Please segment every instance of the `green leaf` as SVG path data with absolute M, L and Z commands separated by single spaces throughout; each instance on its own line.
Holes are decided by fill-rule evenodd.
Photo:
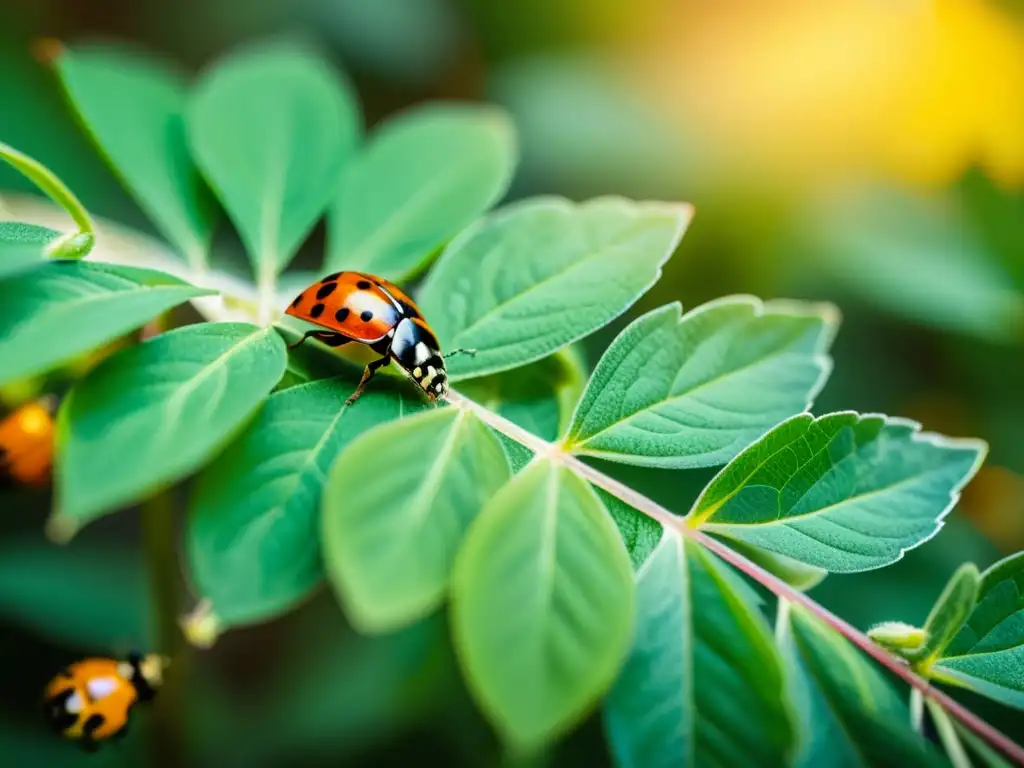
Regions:
M 514 171 L 516 156 L 514 127 L 499 109 L 468 104 L 435 104 L 409 110 L 381 125 L 363 152 L 344 170 L 340 193 L 329 214 L 329 245 L 324 271 L 347 269 L 368 272 L 399 281 L 422 268 L 438 247 L 467 226 L 503 196 Z
M 1024 709 L 1024 552 L 1000 560 L 982 574 L 977 602 L 966 622 L 938 660 L 925 672 L 935 679 L 967 688 L 1007 705 Z
M 712 301 L 682 316 L 678 302 L 662 307 L 634 320 L 614 341 L 597 364 L 564 442 L 573 453 L 644 466 L 683 468 L 712 466 L 726 462 L 780 421 L 807 409 L 832 369 L 826 352 L 834 334 L 838 312 L 832 307 L 761 301 L 753 297 L 741 296 Z
M 209 601 L 219 627 L 261 622 L 285 611 L 307 596 L 323 579 L 319 522 L 321 494 L 330 466 L 343 447 L 367 429 L 417 408 L 420 398 L 410 402 L 384 385 L 367 391 L 354 408 L 344 404 L 355 385 L 355 381 L 333 379 L 308 382 L 271 395 L 252 423 L 201 473 L 191 502 L 188 532 L 189 565 L 198 592 Z
M 663 529 L 659 523 L 614 496 L 600 489 L 594 488 L 616 525 L 630 558 L 634 570 L 639 569 L 645 562 L 658 545 L 662 537 Z
M 67 396 L 58 415 L 57 510 L 52 529 L 55 536 L 64 539 L 92 518 L 146 498 L 149 494 L 195 471 L 224 445 L 255 412 L 285 371 L 285 344 L 272 328 L 262 328 L 242 323 L 206 323 L 179 328 L 113 355 L 80 380 Z
M 923 628 L 928 637 L 917 655 L 927 664 L 939 657 L 959 632 L 975 607 L 980 587 L 980 576 L 974 563 L 966 563 L 955 572 L 931 610 Z
M 754 546 L 738 539 L 730 539 L 726 538 L 724 543 L 748 559 L 786 582 L 800 591 L 807 592 L 822 582 L 829 575 L 827 570 L 801 562 L 801 561 Z
M 457 558 L 451 584 L 451 620 L 455 646 L 470 689 L 482 710 L 507 742 L 526 751 L 541 747 L 579 722 L 611 684 L 629 646 L 634 606 L 634 585 L 629 560 L 601 502 L 587 483 L 566 468 L 539 458 L 505 485 L 478 516 Z
M 94 263 L 53 261 L 32 272 L 0 283 L 0 383 L 10 382 L 47 371 L 73 357 L 138 328 L 154 317 L 187 300 L 215 292 L 197 288 L 163 273 L 145 269 Z
M 509 466 L 496 436 L 468 409 L 439 408 L 375 428 L 347 446 L 331 469 L 323 499 L 322 536 L 327 577 L 339 596 L 354 627 L 364 633 L 387 633 L 401 628 L 435 611 L 445 599 L 453 562 L 469 526 L 487 502 L 509 478 Z M 378 478 L 368 478 L 367 471 L 372 465 L 390 468 Z
M 953 201 L 932 196 L 913 196 L 891 189 L 871 189 L 828 202 L 824 210 L 817 207 L 810 212 L 816 227 L 820 225 L 822 242 L 813 246 L 814 267 L 828 270 L 847 287 L 888 310 L 918 322 L 994 340 L 1019 339 L 1024 326 L 1024 297 L 978 236 Z
M 791 618 L 780 615 L 777 631 L 780 647 L 788 665 L 791 697 L 795 702 L 804 737 L 796 762 L 800 768 L 828 765 L 845 766 L 918 766 L 943 765 L 941 759 L 912 728 L 906 706 L 874 666 L 864 659 L 849 643 L 799 607 L 791 606 Z
M 732 572 L 706 550 L 685 540 L 677 533 L 669 533 L 639 572 L 637 590 L 637 629 L 631 653 L 605 705 L 605 720 L 613 753 L 619 766 L 672 767 L 708 765 L 785 765 L 795 742 L 795 731 L 784 695 L 782 663 L 760 609 L 733 588 Z
M 4 279 L 42 266 L 47 263 L 45 251 L 47 245 L 59 237 L 59 233 L 53 230 L 35 225 L 13 222 L 0 222 L 0 279 Z
M 201 77 L 187 111 L 188 139 L 197 162 L 233 221 L 248 251 L 261 284 L 270 284 L 289 261 L 337 191 L 342 166 L 352 152 L 361 130 L 358 103 L 349 88 L 321 58 L 300 47 L 281 42 L 249 46 L 222 59 Z
M 578 205 L 559 198 L 535 198 L 503 208 L 464 232 L 448 246 L 426 281 L 419 302 L 445 349 L 474 348 L 478 353 L 451 359 L 448 372 L 454 380 L 486 375 L 536 361 L 604 326 L 629 308 L 659 278 L 661 268 L 675 249 L 692 213 L 688 206 L 657 203 L 636 203 L 617 198 L 600 198 Z
M 806 413 L 787 420 L 749 447 L 719 472 L 698 499 L 687 519 L 688 523 L 833 572 L 854 572 L 877 568 L 899 560 L 906 551 L 933 537 L 959 497 L 959 492 L 979 468 L 988 447 L 976 440 L 955 440 L 919 431 L 921 425 L 904 419 L 842 412 L 816 418 Z
M 183 76 L 171 65 L 154 57 L 119 46 L 94 46 L 63 50 L 55 62 L 56 70 L 68 96 L 91 137 L 126 187 L 163 235 L 184 255 L 194 268 L 205 265 L 214 222 L 213 201 L 188 152 L 183 115 L 186 84 Z

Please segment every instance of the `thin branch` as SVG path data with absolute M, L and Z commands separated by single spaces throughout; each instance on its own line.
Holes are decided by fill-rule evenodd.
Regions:
M 725 544 L 701 531 L 684 524 L 683 518 L 624 484 L 604 474 L 564 451 L 558 446 L 536 436 L 455 391 L 449 391 L 447 399 L 452 406 L 470 410 L 483 422 L 540 455 L 569 467 L 593 484 L 659 523 L 702 545 L 743 573 L 773 592 L 778 598 L 800 606 L 817 617 L 930 700 L 940 705 L 963 724 L 1024 767 L 1024 749 L 994 727 L 910 669 L 906 661 L 890 653 L 875 643 L 865 634 L 778 577 L 734 551 Z

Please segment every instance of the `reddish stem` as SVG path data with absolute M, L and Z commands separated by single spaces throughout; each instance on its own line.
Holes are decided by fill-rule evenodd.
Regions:
M 730 564 L 774 593 L 778 598 L 803 607 L 928 698 L 937 703 L 966 726 L 1020 765 L 1024 767 L 1024 749 L 994 727 L 912 670 L 905 661 L 877 645 L 865 634 L 777 576 L 739 554 L 720 541 L 699 530 L 686 525 L 683 518 L 624 484 L 604 474 L 553 444 L 538 437 L 454 391 L 450 391 L 447 398 L 453 406 L 471 410 L 484 422 L 538 454 L 561 462 L 589 481 L 667 528 L 674 530 L 705 547 Z

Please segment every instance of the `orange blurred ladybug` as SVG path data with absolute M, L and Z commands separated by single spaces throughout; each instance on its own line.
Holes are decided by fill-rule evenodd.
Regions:
M 161 656 L 132 653 L 126 660 L 103 658 L 87 659 L 76 663 L 59 673 L 48 685 L 45 692 L 45 713 L 52 727 L 66 738 L 78 740 L 83 747 L 92 752 L 100 741 L 125 734 L 130 711 L 137 701 L 151 701 L 162 682 L 165 661 Z
M 19 484 L 38 486 L 46 484 L 50 477 L 54 447 L 54 428 L 53 415 L 56 409 L 57 399 L 51 395 L 22 404 L 0 421 L 0 486 Z
M 344 271 L 331 274 L 306 289 L 293 302 L 285 313 L 330 330 L 306 332 L 300 341 L 289 346 L 294 349 L 312 337 L 334 348 L 354 341 L 367 345 L 383 357 L 368 364 L 357 388 L 346 402 L 349 406 L 356 401 L 375 372 L 393 359 L 427 395 L 432 402 L 444 397 L 449 389 L 445 364 L 435 335 L 414 302 L 395 285 L 381 278 L 358 272 Z M 455 350 L 448 357 L 462 353 L 476 354 L 474 350 Z

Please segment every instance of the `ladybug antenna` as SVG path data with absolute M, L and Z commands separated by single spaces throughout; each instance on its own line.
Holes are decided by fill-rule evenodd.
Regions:
M 462 354 L 467 354 L 474 357 L 477 353 L 477 349 L 464 348 L 460 348 L 444 354 L 449 358 Z

